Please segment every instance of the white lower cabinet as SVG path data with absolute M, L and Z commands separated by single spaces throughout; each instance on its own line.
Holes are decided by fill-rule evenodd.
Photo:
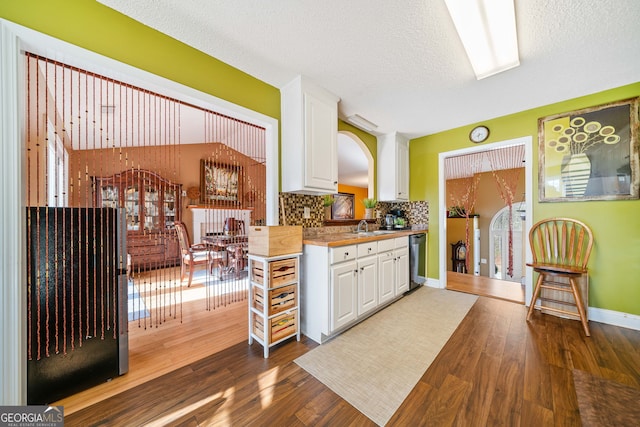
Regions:
M 301 271 L 303 275 L 301 282 L 301 323 L 302 333 L 318 343 L 322 343 L 365 318 L 400 296 L 409 288 L 408 237 L 385 239 L 353 245 L 334 247 L 328 247 L 313 245 L 304 245 Z
M 358 274 L 358 316 L 363 315 L 377 308 L 378 304 L 377 287 L 378 267 L 377 256 L 373 255 L 357 260 Z
M 336 330 L 348 324 L 357 318 L 357 280 L 358 276 L 357 263 L 354 261 L 350 261 L 331 266 L 331 329 Z
M 380 304 L 387 302 L 409 290 L 409 267 L 408 242 L 406 237 L 402 237 L 387 241 L 383 244 L 379 244 L 378 262 L 379 268 L 378 284 L 379 300 Z
M 396 263 L 397 263 L 394 251 L 390 250 L 378 254 L 379 275 L 378 276 L 379 301 L 382 303 L 392 300 L 396 294 L 395 284 L 396 280 Z
M 404 247 L 395 250 L 396 267 L 395 284 L 396 290 L 396 294 L 402 294 L 410 289 L 410 285 L 409 280 L 410 280 L 409 263 L 409 256 L 408 247 Z

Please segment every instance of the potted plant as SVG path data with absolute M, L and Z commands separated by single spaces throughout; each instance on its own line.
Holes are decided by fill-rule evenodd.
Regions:
M 331 218 L 331 208 L 335 200 L 332 195 L 328 194 L 323 196 L 323 203 L 325 215 L 325 220 L 330 220 Z
M 370 219 L 374 218 L 374 213 L 373 215 L 374 210 L 377 205 L 377 200 L 374 198 L 363 198 L 363 203 L 365 207 L 365 219 Z

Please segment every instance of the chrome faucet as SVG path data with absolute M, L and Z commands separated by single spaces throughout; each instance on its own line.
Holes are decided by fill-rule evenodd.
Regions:
M 357 233 L 361 232 L 361 227 L 364 223 L 365 228 L 365 232 L 368 232 L 368 224 L 366 220 L 362 219 L 359 223 L 356 231 Z

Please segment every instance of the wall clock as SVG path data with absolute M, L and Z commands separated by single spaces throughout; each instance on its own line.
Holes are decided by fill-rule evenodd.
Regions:
M 481 125 L 472 129 L 469 135 L 470 140 L 475 143 L 480 143 L 484 141 L 488 138 L 490 132 L 489 131 L 488 127 Z

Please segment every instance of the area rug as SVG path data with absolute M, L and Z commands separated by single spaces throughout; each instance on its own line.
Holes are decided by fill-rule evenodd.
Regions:
M 440 289 L 421 287 L 373 316 L 330 341 L 296 359 L 296 363 L 368 417 L 378 425 L 385 425 L 430 365 L 477 299 L 477 296 Z
M 640 389 L 628 386 L 615 381 L 595 376 L 581 370 L 573 370 L 574 383 L 577 396 L 581 419 L 583 427 L 596 426 L 627 426 L 638 425 L 640 418 Z

